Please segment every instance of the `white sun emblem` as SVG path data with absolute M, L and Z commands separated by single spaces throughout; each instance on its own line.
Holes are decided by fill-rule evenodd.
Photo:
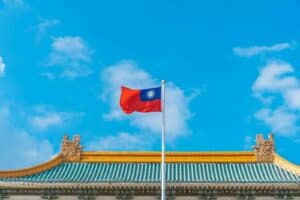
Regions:
M 149 90 L 147 93 L 147 98 L 152 99 L 153 98 L 155 94 L 154 90 Z

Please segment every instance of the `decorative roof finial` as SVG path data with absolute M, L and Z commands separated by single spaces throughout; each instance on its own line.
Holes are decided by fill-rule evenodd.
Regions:
M 255 153 L 257 162 L 273 162 L 275 157 L 275 149 L 274 136 L 273 134 L 269 134 L 268 136 L 268 140 L 265 140 L 263 136 L 263 134 L 257 134 L 256 137 L 256 145 L 254 148 Z
M 65 135 L 63 139 L 62 145 L 61 148 L 61 153 L 64 161 L 73 162 L 79 162 L 81 158 L 81 153 L 83 148 L 80 144 L 80 137 L 79 135 L 75 135 L 73 138 L 73 140 L 69 140 L 67 135 Z

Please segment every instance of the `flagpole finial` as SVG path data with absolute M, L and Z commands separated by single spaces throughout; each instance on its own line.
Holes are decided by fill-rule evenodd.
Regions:
M 164 83 L 167 81 L 163 80 L 160 82 Z

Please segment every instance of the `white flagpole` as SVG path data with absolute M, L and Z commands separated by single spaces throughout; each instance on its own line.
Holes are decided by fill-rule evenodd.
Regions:
M 161 200 L 165 200 L 166 187 L 165 180 L 166 176 L 165 174 L 166 170 L 165 163 L 165 80 L 162 80 L 161 97 L 162 115 L 162 138 L 161 149 L 162 153 L 161 164 Z

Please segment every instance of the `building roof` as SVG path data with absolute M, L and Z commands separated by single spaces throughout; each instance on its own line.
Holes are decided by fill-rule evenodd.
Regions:
M 160 163 L 62 163 L 57 166 L 48 170 L 32 175 L 13 178 L 1 178 L 0 180 L 5 181 L 32 182 L 40 182 L 44 183 L 48 182 L 69 183 L 91 183 L 114 182 L 120 183 L 124 182 L 149 182 L 151 183 L 160 182 Z M 169 182 L 185 182 L 222 183 L 226 182 L 253 183 L 296 183 L 300 181 L 300 177 L 288 171 L 281 168 L 275 164 L 271 163 L 168 163 L 166 167 L 166 180 Z
M 80 140 L 77 136 L 72 142 L 65 137 L 62 146 L 62 152 L 55 158 L 46 163 L 33 167 L 25 169 L 9 171 L 0 171 L 0 187 L 24 187 L 47 186 L 66 185 L 94 184 L 98 185 L 105 184 L 154 184 L 160 182 L 160 152 L 83 152 L 80 144 Z M 292 185 L 299 188 L 300 180 L 300 167 L 289 162 L 275 153 L 273 137 L 268 140 L 261 140 L 262 138 L 258 136 L 257 145 L 254 151 L 246 152 L 168 152 L 166 155 L 166 178 L 168 183 L 179 184 L 201 184 L 205 183 L 214 184 L 267 184 L 271 185 L 278 184 Z

